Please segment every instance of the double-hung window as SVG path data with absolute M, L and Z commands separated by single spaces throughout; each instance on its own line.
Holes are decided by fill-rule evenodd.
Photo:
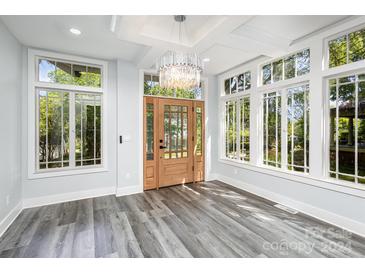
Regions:
M 41 173 L 55 171 L 61 171 L 100 167 L 104 166 L 104 155 L 103 130 L 104 122 L 103 107 L 105 84 L 105 62 L 84 63 L 78 58 L 74 62 L 72 58 L 64 59 L 58 55 L 38 55 L 34 54 L 30 60 L 34 60 L 35 70 L 29 74 L 34 77 L 31 81 L 31 88 L 34 95 L 35 111 L 34 120 L 35 138 L 34 161 L 34 173 Z
M 365 184 L 365 73 L 353 74 L 336 78 L 328 79 L 329 115 L 329 173 L 331 177 L 338 179 Z
M 309 84 L 299 84 L 272 92 L 268 92 L 263 95 L 263 162 L 264 164 L 288 170 L 309 173 Z

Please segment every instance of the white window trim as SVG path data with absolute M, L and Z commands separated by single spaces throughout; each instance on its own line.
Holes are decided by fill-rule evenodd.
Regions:
M 57 53 L 40 50 L 28 49 L 28 105 L 28 128 L 27 132 L 28 136 L 27 150 L 28 166 L 28 179 L 32 179 L 52 177 L 71 175 L 91 173 L 108 171 L 108 165 L 107 161 L 108 157 L 107 152 L 107 98 L 108 82 L 107 75 L 108 63 L 104 61 Z M 55 169 L 44 171 L 40 171 L 36 169 L 37 149 L 37 125 L 36 92 L 36 88 L 40 88 L 45 88 L 67 90 L 84 92 L 103 93 L 102 110 L 102 134 L 101 138 L 102 144 L 102 164 L 97 167 L 93 166 L 87 167 L 67 168 Z M 38 70 L 37 61 L 39 57 L 67 61 L 74 63 L 93 65 L 101 68 L 102 78 L 102 88 L 90 88 L 71 85 L 67 85 L 52 83 L 39 82 L 37 76 Z

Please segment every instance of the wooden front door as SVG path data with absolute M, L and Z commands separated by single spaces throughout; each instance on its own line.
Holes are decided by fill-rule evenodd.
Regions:
M 150 189 L 205 180 L 204 179 L 204 103 L 200 101 L 177 99 L 172 99 L 149 97 L 145 97 L 144 102 L 144 114 L 145 118 L 144 129 L 145 156 L 144 167 L 144 190 Z
M 172 99 L 160 99 L 159 102 L 159 171 L 159 185 L 160 187 L 185 183 L 192 182 L 193 180 L 193 147 L 192 143 L 193 139 L 192 131 L 193 127 L 192 110 L 192 101 L 187 101 Z

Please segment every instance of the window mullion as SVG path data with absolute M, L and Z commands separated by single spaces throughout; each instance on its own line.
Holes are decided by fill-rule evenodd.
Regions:
M 275 151 L 275 156 L 276 168 L 278 165 L 278 100 L 279 98 L 278 93 L 277 91 L 275 98 L 275 144 L 276 148 Z
M 64 166 L 64 108 L 63 104 L 64 100 L 64 92 L 61 92 L 61 164 L 63 168 Z
M 304 173 L 307 173 L 308 168 L 307 163 L 307 122 L 308 124 L 307 117 L 307 107 L 308 101 L 307 103 L 308 96 L 308 92 L 307 87 L 306 87 L 303 94 L 304 102 L 304 111 L 303 115 L 304 119 Z
M 241 123 L 240 125 L 241 117 L 241 107 L 242 107 L 240 103 L 240 99 L 236 99 L 238 100 L 235 100 L 236 110 L 236 147 L 236 159 L 239 160 L 240 160 L 241 147 L 240 144 L 240 139 Z
M 358 82 L 356 79 L 355 86 L 355 183 L 358 183 Z
M 75 134 L 76 130 L 75 127 L 76 123 L 75 108 L 75 93 L 73 92 L 69 92 L 69 128 L 70 126 L 69 135 L 69 144 L 70 148 L 69 159 L 69 164 L 71 168 L 72 168 L 76 166 L 75 161 L 75 153 L 76 141 Z
M 46 169 L 48 169 L 48 162 L 49 154 L 48 137 L 48 91 L 46 91 Z
M 339 128 L 338 124 L 339 118 L 339 105 L 338 101 L 339 97 L 339 81 L 337 77 L 336 82 L 336 179 L 338 179 L 339 167 L 339 142 L 338 140 L 339 136 L 338 132 Z
M 287 118 L 288 108 L 287 104 L 288 98 L 287 100 L 288 95 L 287 90 L 284 89 L 281 94 L 281 158 L 282 168 L 286 170 L 287 168 L 288 163 L 287 156 L 287 129 Z

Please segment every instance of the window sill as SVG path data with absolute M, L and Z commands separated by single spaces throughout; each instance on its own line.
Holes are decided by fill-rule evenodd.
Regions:
M 236 160 L 221 158 L 218 162 L 240 168 L 262 173 L 281 178 L 294 181 L 300 183 L 305 184 L 346 194 L 363 198 L 365 198 L 365 185 L 353 185 L 349 182 L 343 181 L 339 181 L 328 178 L 318 178 L 314 177 L 309 174 L 304 174 L 297 172 L 286 171 L 275 168 L 264 166 L 259 166 L 248 163 L 241 162 Z
M 106 172 L 109 170 L 105 167 L 95 167 L 93 168 L 79 168 L 64 170 L 55 171 L 35 172 L 28 174 L 28 179 L 35 179 L 50 178 L 55 177 L 70 176 L 75 175 L 90 174 L 95 173 Z

